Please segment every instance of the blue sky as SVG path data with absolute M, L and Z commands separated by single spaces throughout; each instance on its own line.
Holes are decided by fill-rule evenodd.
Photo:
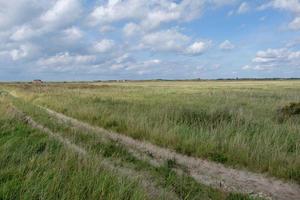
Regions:
M 241 78 L 300 77 L 300 0 L 254 0 L 250 1 L 234 0 L 94 0 L 12 0 L 8 1 L 0 0 L 0 81 L 7 81 L 41 79 L 46 80 L 96 80 L 119 79 L 154 79 L 158 78 L 173 79 L 207 78 L 211 79 L 222 78 Z

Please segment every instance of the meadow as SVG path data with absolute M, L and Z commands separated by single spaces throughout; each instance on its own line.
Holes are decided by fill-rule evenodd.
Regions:
M 30 85 L 30 89 L 24 85 L 1 85 L 0 98 L 0 199 L 125 199 L 143 200 L 148 199 L 204 199 L 239 200 L 258 199 L 243 194 L 231 193 L 209 187 L 199 183 L 189 176 L 176 174 L 172 169 L 173 162 L 169 161 L 159 166 L 154 166 L 146 161 L 140 160 L 120 144 L 103 138 L 96 135 L 71 126 L 67 123 L 63 123 L 57 119 L 52 117 L 42 109 L 33 104 L 37 90 L 42 91 L 38 87 Z M 32 126 L 24 116 L 29 116 L 40 126 Z M 8 90 L 25 96 L 16 98 L 7 93 Z M 81 150 L 75 152 L 72 145 Z M 50 131 L 59 136 L 48 135 Z
M 142 140 L 147 140 L 158 145 L 170 148 L 185 154 L 204 158 L 236 167 L 266 173 L 273 176 L 300 182 L 300 125 L 299 115 L 285 116 L 279 112 L 281 108 L 293 102 L 300 102 L 300 81 L 204 81 L 202 82 L 138 82 L 116 83 L 68 84 L 49 84 L 40 86 L 30 85 L 12 85 L 6 86 L 28 101 L 51 108 L 57 111 L 84 121 Z
M 117 176 L 116 174 L 101 167 L 97 161 L 80 157 L 75 153 L 67 149 L 60 143 L 49 137 L 41 131 L 34 129 L 16 118 L 8 108 L 9 103 L 0 96 L 0 110 L 1 114 L 0 119 L 0 199 L 91 199 L 147 199 L 147 195 L 142 188 L 138 186 L 138 182 Z
M 171 149 L 186 155 L 207 159 L 238 169 L 242 169 L 265 174 L 269 176 L 300 183 L 300 117 L 297 111 L 291 113 L 287 112 L 291 103 L 300 103 L 300 81 L 292 81 L 161 81 L 129 82 L 119 83 L 115 82 L 85 83 L 46 83 L 41 85 L 27 84 L 2 84 L 0 88 L 9 92 L 20 99 L 14 103 L 24 110 L 31 104 L 44 106 L 93 125 L 103 127 L 139 140 L 145 140 L 157 145 Z M 133 195 L 124 199 L 143 199 L 145 195 L 143 190 L 129 180 L 123 180 L 125 189 L 121 188 L 114 192 L 120 195 L 119 190 L 131 190 L 126 187 L 128 181 L 133 187 L 134 193 L 126 192 Z M 59 152 L 62 147 L 55 149 L 48 147 L 46 153 Z M 216 194 L 221 199 L 228 196 L 215 191 L 207 194 Z M 61 154 L 63 162 L 71 162 L 65 156 Z M 27 112 L 34 116 L 33 108 L 28 108 Z M 121 181 L 112 175 L 111 181 L 116 182 Z M 43 123 L 49 124 L 49 119 L 45 117 Z M 5 130 L 7 126 L 2 125 L 1 130 Z M 178 181 L 183 186 L 187 182 Z M 36 120 L 41 120 L 41 116 L 37 116 Z M 180 193 L 183 199 L 186 193 Z M 104 181 L 93 178 L 98 182 Z M 41 141 L 46 140 L 42 136 Z M 76 141 L 81 142 L 79 137 Z

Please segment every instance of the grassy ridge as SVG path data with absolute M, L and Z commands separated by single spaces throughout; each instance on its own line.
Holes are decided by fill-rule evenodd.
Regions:
M 273 176 L 293 180 L 300 182 L 300 125 L 299 115 L 284 119 L 278 118 L 277 109 L 287 104 L 300 101 L 300 81 L 243 81 L 241 82 L 165 82 L 119 83 L 91 85 L 85 84 L 55 84 L 42 87 L 18 85 L 9 87 L 13 90 L 17 90 L 23 98 L 36 103 L 48 106 L 53 109 L 84 121 L 123 133 L 139 139 L 145 139 L 157 144 L 174 149 L 185 154 L 202 157 L 233 166 L 245 167 L 254 171 L 265 172 Z

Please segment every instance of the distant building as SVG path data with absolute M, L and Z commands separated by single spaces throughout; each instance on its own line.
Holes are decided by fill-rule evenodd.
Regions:
M 32 83 L 35 84 L 42 84 L 44 82 L 42 80 L 36 79 L 37 80 L 33 80 Z

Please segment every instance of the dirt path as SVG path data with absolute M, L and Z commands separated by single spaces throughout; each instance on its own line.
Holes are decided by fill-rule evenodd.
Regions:
M 51 115 L 61 120 L 65 123 L 69 123 L 76 127 L 97 133 L 104 137 L 108 138 L 121 143 L 129 150 L 141 152 L 146 157 L 151 157 L 153 162 L 160 163 L 163 161 L 174 160 L 178 165 L 183 167 L 187 173 L 200 183 L 211 186 L 215 188 L 222 189 L 226 191 L 242 193 L 274 199 L 287 200 L 300 200 L 300 186 L 293 183 L 288 183 L 272 178 L 267 177 L 261 174 L 249 172 L 247 171 L 234 169 L 226 167 L 224 165 L 209 161 L 180 154 L 168 149 L 160 147 L 144 141 L 135 140 L 127 136 L 106 130 L 102 128 L 93 126 L 89 124 L 56 112 L 47 108 L 41 107 L 47 111 Z
M 111 161 L 103 158 L 98 158 L 101 166 L 112 171 L 113 171 L 122 176 L 132 178 L 138 181 L 148 194 L 149 199 L 161 199 L 159 198 L 168 199 L 166 198 L 178 199 L 177 195 L 173 192 L 167 191 L 162 188 L 158 186 L 153 182 L 151 181 L 152 177 L 145 173 L 138 171 L 136 171 L 130 168 L 122 167 L 118 166 Z M 73 151 L 73 152 L 77 153 L 85 158 L 90 157 L 89 153 L 83 148 L 73 143 L 69 140 L 61 136 L 62 134 L 53 132 L 48 128 L 36 122 L 29 116 L 25 114 L 21 111 L 14 107 L 12 107 L 11 114 L 12 112 L 15 116 L 31 126 L 32 127 L 46 133 L 53 138 L 61 143 L 66 147 Z

